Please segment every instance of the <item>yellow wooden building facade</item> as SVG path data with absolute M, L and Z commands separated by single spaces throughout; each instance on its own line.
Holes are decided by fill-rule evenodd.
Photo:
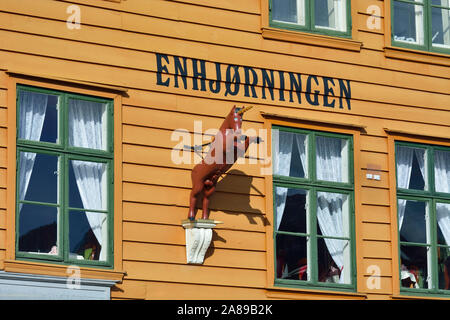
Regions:
M 398 45 L 403 40 L 391 36 L 394 23 L 395 0 L 349 0 L 344 3 L 346 35 L 292 28 L 289 23 L 275 24 L 275 2 L 266 0 L 0 0 L 0 286 L 1 298 L 8 298 L 8 291 L 21 296 L 13 281 L 41 281 L 46 276 L 61 284 L 74 275 L 69 266 L 77 265 L 82 287 L 99 286 L 106 289 L 106 298 L 117 299 L 374 299 L 449 298 L 439 279 L 440 256 L 428 255 L 428 285 L 409 292 L 402 289 L 400 262 L 401 240 L 399 236 L 396 148 L 404 141 L 431 153 L 436 148 L 446 154 L 450 145 L 450 51 L 445 51 L 446 40 L 435 50 Z M 107 134 L 109 147 L 96 155 L 111 167 L 108 214 L 108 263 L 98 265 L 67 260 L 68 254 L 59 249 L 60 261 L 49 254 L 22 254 L 18 240 L 25 217 L 20 218 L 17 212 L 34 203 L 19 195 L 19 152 L 42 150 L 52 153 L 50 144 L 33 145 L 21 140 L 20 134 L 19 92 L 29 90 L 60 97 L 60 114 L 72 95 L 104 99 L 111 110 Z M 287 269 L 277 270 L 275 184 L 286 186 L 272 174 L 273 129 L 276 125 L 298 133 L 317 132 L 349 137 L 348 169 L 349 183 L 342 188 L 351 199 L 348 223 L 351 273 L 346 286 L 311 285 L 300 280 L 280 281 Z M 211 219 L 223 222 L 214 228 L 212 241 L 203 263 L 198 265 L 186 263 L 186 240 L 181 221 L 187 218 L 193 163 L 174 163 L 173 152 L 180 148 L 173 132 L 187 131 L 193 145 L 199 134 L 218 127 L 234 105 L 254 107 L 244 115 L 244 128 L 258 134 L 267 133 L 259 147 L 265 154 L 249 155 L 225 175 L 211 201 Z M 58 208 L 58 241 L 70 241 L 69 204 L 58 203 L 52 206 Z M 439 202 L 449 203 L 448 194 L 444 193 L 411 193 L 419 198 L 425 196 L 428 210 L 435 219 L 439 212 L 430 208 Z M 432 237 L 440 235 L 435 222 L 425 243 L 428 250 L 448 251 L 447 244 Z M 437 8 L 446 13 L 448 4 L 422 0 L 418 7 L 427 12 Z M 318 15 L 317 1 L 314 12 L 313 1 L 307 1 L 303 17 Z M 70 147 L 56 150 L 63 157 L 74 157 Z M 78 292 L 76 288 L 64 292 L 62 298 Z M 308 190 L 321 191 L 318 185 L 310 184 Z M 58 122 L 56 131 L 66 126 Z

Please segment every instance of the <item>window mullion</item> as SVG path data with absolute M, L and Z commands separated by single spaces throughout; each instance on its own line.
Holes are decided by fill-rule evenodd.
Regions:
M 428 166 L 427 164 L 428 176 L 429 190 L 434 196 L 436 193 L 435 182 L 434 163 L 434 148 L 430 146 L 427 150 L 428 154 L 427 153 Z
M 437 202 L 434 198 L 431 202 L 431 206 L 429 214 L 429 224 L 430 228 L 431 244 L 430 248 L 431 252 L 431 280 L 432 290 L 437 291 L 439 287 L 438 271 L 437 254 L 437 230 L 436 207 L 436 202 Z
M 67 93 L 63 93 L 61 99 L 61 106 L 60 104 L 61 114 L 60 128 L 61 136 L 61 141 L 60 143 L 63 148 L 64 152 L 61 156 L 62 160 L 61 169 L 62 174 L 60 177 L 60 182 L 61 186 L 60 190 L 61 194 L 61 202 L 60 223 L 59 227 L 60 233 L 61 245 L 63 252 L 63 261 L 67 261 L 69 256 L 68 249 L 69 238 L 67 224 L 68 226 L 68 213 L 66 208 L 68 207 L 68 197 L 69 199 L 68 190 L 68 158 L 66 154 L 67 150 L 68 141 L 67 136 L 68 138 L 68 102 Z
M 61 133 L 61 143 L 59 143 L 63 146 L 64 152 L 68 152 L 68 134 L 69 128 L 68 130 L 69 125 L 68 120 L 68 96 L 65 92 L 65 94 L 63 94 L 61 98 L 62 102 L 61 111 L 61 120 L 60 124 L 61 128 L 60 127 Z
M 424 0 L 424 6 L 423 4 L 424 10 L 424 41 L 428 50 L 431 51 L 432 49 L 432 15 L 431 4 L 431 0 Z
M 62 166 L 61 170 L 62 174 L 60 177 L 61 206 L 60 209 L 59 230 L 60 234 L 61 247 L 63 251 L 63 260 L 67 262 L 68 256 L 68 251 L 67 253 L 69 235 L 68 234 L 68 228 L 66 228 L 67 222 L 67 209 L 69 195 L 68 194 L 68 160 L 66 154 L 61 154 L 62 162 Z
M 309 196 L 309 202 L 307 216 L 309 219 L 308 223 L 309 227 L 308 234 L 309 232 L 308 251 L 309 255 L 308 259 L 310 268 L 310 272 L 311 276 L 310 281 L 314 283 L 318 283 L 318 266 L 317 229 L 317 219 L 316 215 L 317 207 L 317 192 L 315 188 L 311 188 Z
M 317 181 L 316 174 L 316 164 L 315 157 L 316 153 L 315 140 L 315 133 L 313 132 L 308 135 L 308 156 L 307 154 L 308 162 L 308 168 L 309 180 L 313 182 Z
M 308 30 L 310 30 L 314 31 L 315 29 L 315 14 L 314 16 L 315 8 L 315 0 L 310 0 L 312 1 L 305 0 L 305 26 L 306 26 Z

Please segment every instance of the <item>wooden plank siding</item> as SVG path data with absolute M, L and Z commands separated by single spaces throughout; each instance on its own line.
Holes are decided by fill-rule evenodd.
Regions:
M 232 0 L 129 0 L 118 2 L 82 0 L 2 0 L 0 4 L 0 270 L 4 268 L 4 260 L 12 256 L 8 227 L 15 210 L 9 204 L 15 189 L 14 173 L 8 168 L 15 147 L 9 138 L 15 128 L 12 121 L 10 87 L 15 73 L 30 74 L 21 78 L 45 85 L 47 81 L 71 88 L 77 82 L 124 88 L 120 109 L 121 120 L 116 129 L 121 130 L 119 144 L 121 180 L 114 182 L 121 186 L 119 228 L 121 232 L 120 263 L 114 267 L 127 273 L 122 281 L 111 290 L 112 299 L 297 299 L 348 298 L 386 299 L 397 293 L 396 220 L 392 210 L 395 177 L 387 129 L 427 136 L 432 135 L 448 143 L 450 136 L 450 77 L 448 55 L 431 55 L 432 63 L 386 57 L 385 47 L 391 31 L 385 28 L 390 17 L 383 0 L 352 0 L 353 40 L 361 42 L 361 49 L 356 51 L 264 38 L 262 32 L 265 0 L 236 1 Z M 211 218 L 224 222 L 214 228 L 212 242 L 202 266 L 186 264 L 185 232 L 180 223 L 187 215 L 193 163 L 174 164 L 171 157 L 179 140 L 173 138 L 173 131 L 186 130 L 193 144 L 200 121 L 202 132 L 219 127 L 229 110 L 234 104 L 255 106 L 245 116 L 243 129 L 264 130 L 270 122 L 260 113 L 277 114 L 286 123 L 295 123 L 294 118 L 307 119 L 299 124 L 311 128 L 344 127 L 359 135 L 355 152 L 355 234 L 357 277 L 357 291 L 353 296 L 336 293 L 314 293 L 307 290 L 274 288 L 270 282 L 273 265 L 272 231 L 273 213 L 270 176 L 264 175 L 260 168 L 269 157 L 249 154 L 244 164 L 236 164 L 218 185 L 217 191 L 211 198 Z M 237 95 L 229 96 L 193 89 L 192 59 L 200 59 L 206 62 L 206 81 L 216 81 L 215 63 L 220 63 L 223 77 L 229 64 L 243 67 L 262 69 L 349 80 L 351 84 L 351 108 L 327 108 L 323 106 L 324 84 L 320 83 L 312 89 L 319 90 L 320 105 L 314 106 L 305 101 L 289 101 L 289 88 L 283 88 L 278 77 L 274 77 L 273 98 L 260 96 L 263 89 L 261 81 L 255 86 L 257 98 L 246 96 L 242 86 Z M 186 83 L 174 88 L 174 56 L 188 58 Z M 65 9 L 73 3 L 81 8 L 81 28 L 70 30 L 66 25 L 68 15 Z M 170 86 L 157 85 L 158 66 L 156 54 L 166 54 L 169 60 L 164 78 L 170 80 Z M 370 29 L 367 24 L 369 6 L 380 7 L 380 29 Z M 373 265 L 379 270 L 380 288 L 369 287 Z M 380 174 L 380 181 L 366 179 L 366 173 Z M 286 101 L 277 98 L 284 93 Z M 210 137 L 201 136 L 205 143 Z M 56 78 L 68 79 L 59 83 Z M 199 159 L 191 152 L 191 159 Z

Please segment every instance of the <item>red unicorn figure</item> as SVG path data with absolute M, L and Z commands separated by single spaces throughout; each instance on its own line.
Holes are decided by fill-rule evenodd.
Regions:
M 259 137 L 248 137 L 242 134 L 242 128 L 243 114 L 253 107 L 239 108 L 234 106 L 223 122 L 218 132 L 210 144 L 210 148 L 207 154 L 203 160 L 193 168 L 191 175 L 192 183 L 192 187 L 190 195 L 190 204 L 188 218 L 190 221 L 195 220 L 196 212 L 196 204 L 199 195 L 203 195 L 202 215 L 202 219 L 209 219 L 209 201 L 210 197 L 215 191 L 218 179 L 231 168 L 238 158 L 244 156 L 246 151 L 251 143 L 259 143 L 263 140 Z

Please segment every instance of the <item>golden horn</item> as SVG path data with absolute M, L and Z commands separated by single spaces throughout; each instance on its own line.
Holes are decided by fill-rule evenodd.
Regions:
M 246 107 L 238 112 L 236 113 L 240 114 L 240 115 L 253 108 L 253 106 L 250 106 Z

